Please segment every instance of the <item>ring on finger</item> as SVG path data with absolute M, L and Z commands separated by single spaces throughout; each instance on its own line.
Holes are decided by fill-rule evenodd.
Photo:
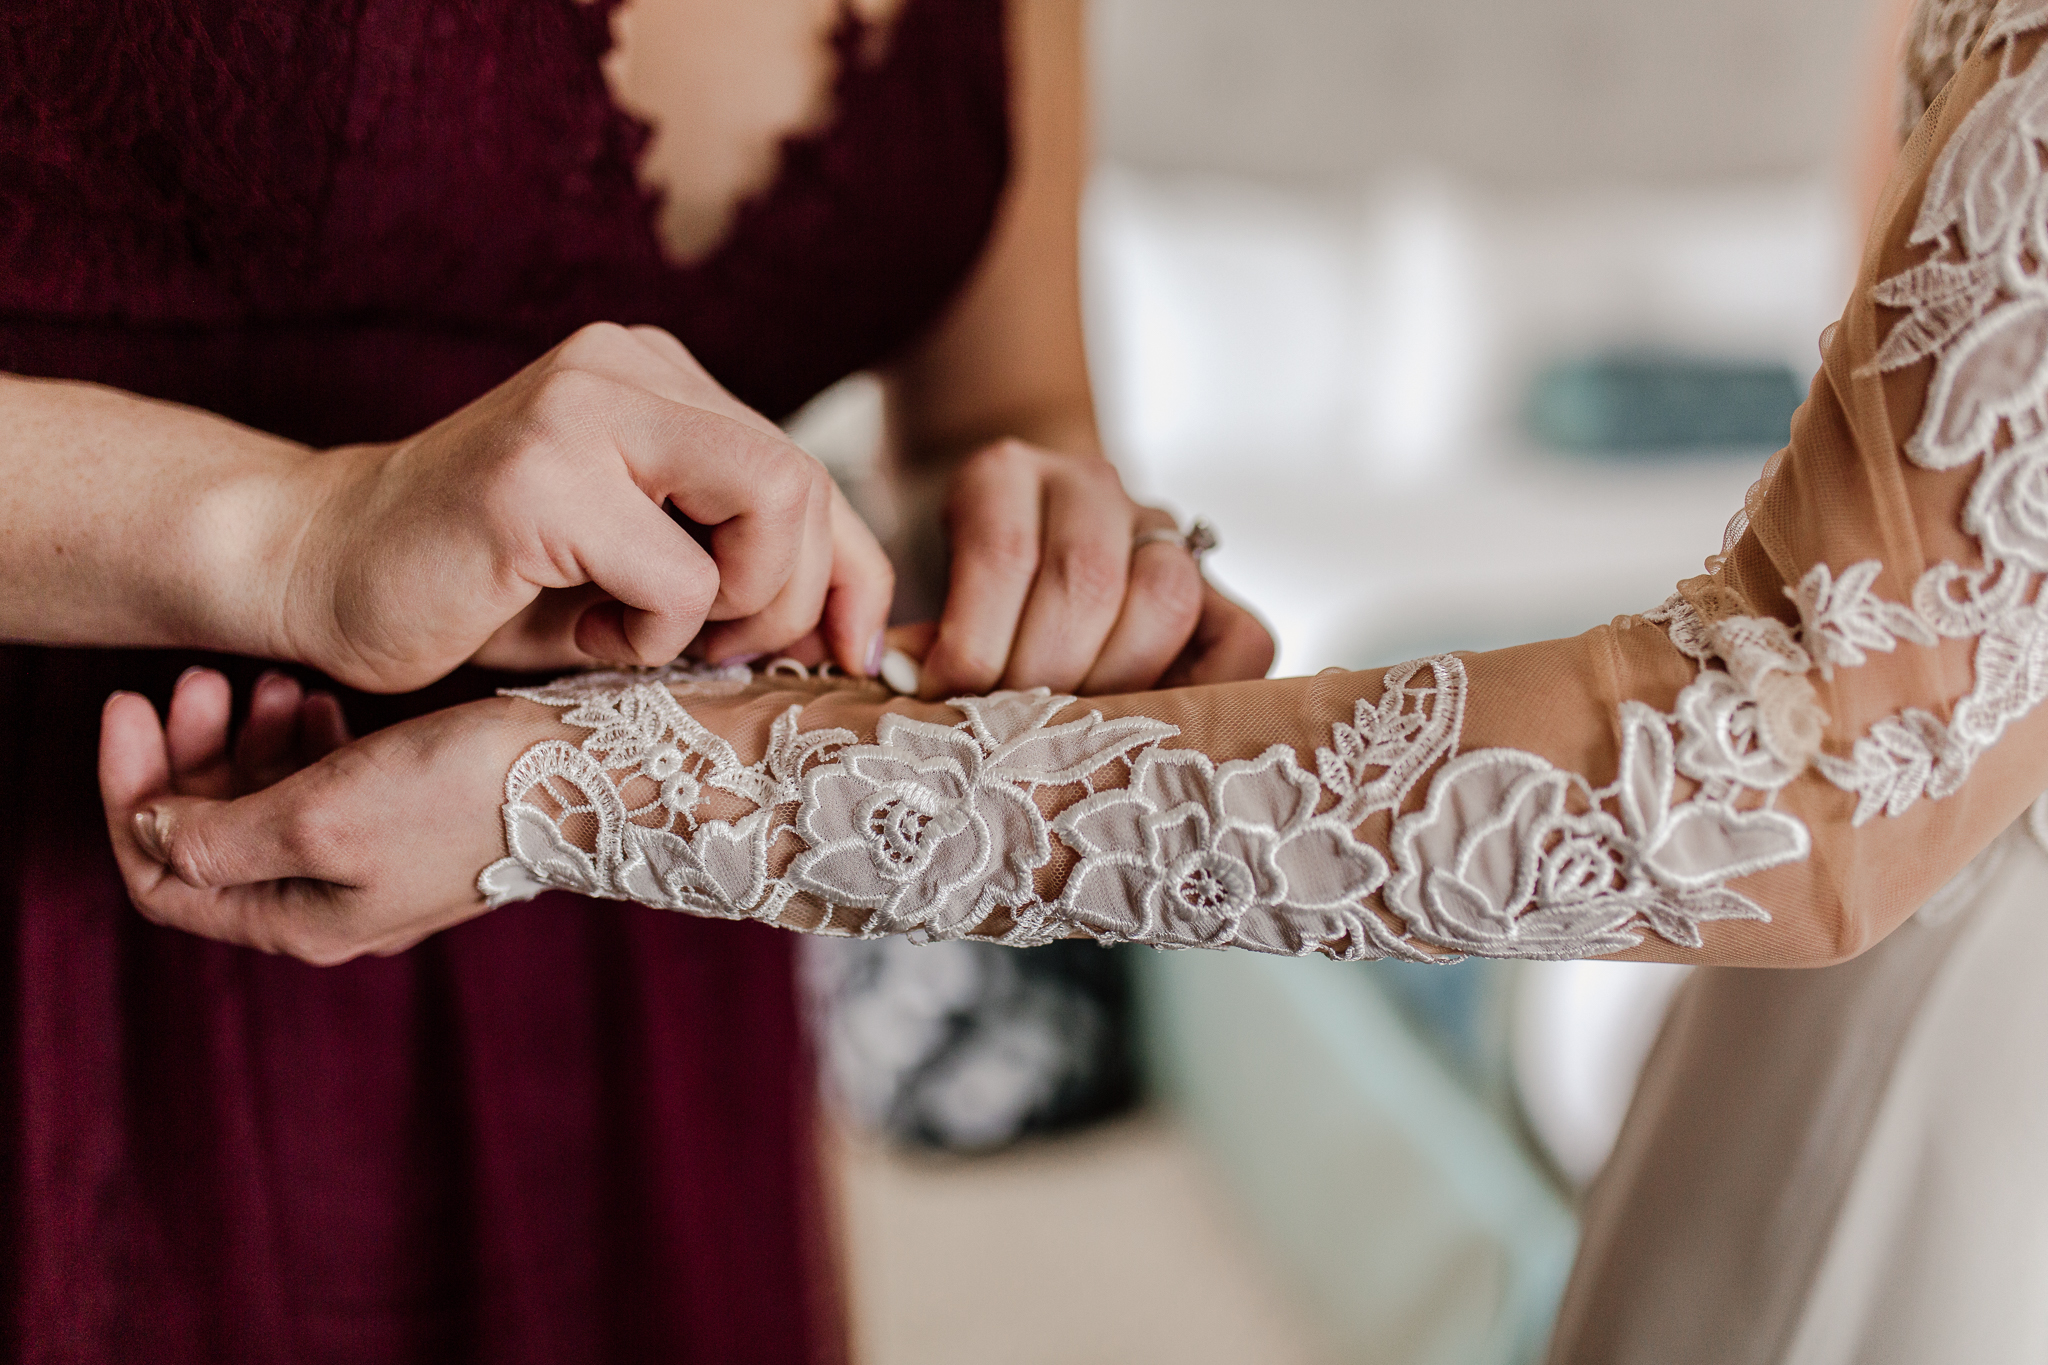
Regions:
M 1180 545 L 1199 561 L 1203 555 L 1219 546 L 1220 540 L 1212 525 L 1205 519 L 1197 517 L 1184 532 L 1177 526 L 1161 527 L 1135 532 L 1132 541 L 1132 552 L 1153 543 Z

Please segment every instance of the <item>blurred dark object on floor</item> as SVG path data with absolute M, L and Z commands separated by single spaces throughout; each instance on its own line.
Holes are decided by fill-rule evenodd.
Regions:
M 1528 389 L 1526 428 L 1536 440 L 1559 450 L 1594 453 L 1664 452 L 1739 447 L 1780 448 L 1788 442 L 1791 416 L 1804 398 L 1804 388 L 1790 367 L 1782 363 L 1705 358 L 1644 352 L 1609 354 L 1557 362 L 1540 371 Z
M 1138 1098 L 1137 1072 L 1128 1042 L 1131 1024 L 1130 950 L 1074 940 L 1023 950 L 969 940 L 920 945 L 892 937 L 875 941 L 815 940 L 806 945 L 806 973 L 815 999 L 818 1043 L 825 1079 L 857 1119 L 907 1145 L 954 1152 L 992 1151 L 1026 1136 L 1071 1130 L 1127 1110 Z

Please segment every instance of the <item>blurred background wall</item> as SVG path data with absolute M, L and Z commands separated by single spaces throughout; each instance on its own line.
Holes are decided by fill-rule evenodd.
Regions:
M 1444 0 L 1096 0 L 1094 29 L 1099 141 L 1104 158 L 1118 165 L 1311 182 L 1357 183 L 1418 163 L 1433 164 L 1490 185 L 1550 190 L 1621 183 L 1669 185 L 1807 175 L 1830 166 L 1850 129 L 1869 5 L 1863 0 Z
M 1219 571 L 1276 611 L 1284 670 L 1380 662 L 1448 639 L 1426 619 L 1464 618 L 1474 646 L 1575 629 L 1616 611 L 1653 604 L 1714 545 L 1706 509 L 1738 506 L 1742 474 L 1731 459 L 1625 459 L 1597 468 L 1531 454 L 1525 430 L 1531 383 L 1547 363 L 1623 351 L 1786 364 L 1804 385 L 1850 276 L 1855 235 L 1847 189 L 1877 57 L 1872 0 L 1745 0 L 1708 6 L 1665 0 L 1458 0 L 1422 5 L 1366 0 L 1098 0 L 1093 23 L 1100 170 L 1087 229 L 1091 342 L 1108 433 L 1134 483 L 1195 510 L 1201 496 L 1225 496 L 1246 462 L 1322 488 L 1349 514 L 1302 531 L 1320 549 L 1396 520 L 1442 529 L 1447 507 L 1462 504 L 1471 540 L 1522 566 L 1556 559 L 1534 582 L 1492 564 L 1437 564 L 1434 584 L 1412 584 L 1398 567 L 1427 557 L 1425 547 L 1394 536 L 1387 553 L 1328 564 L 1317 602 L 1289 611 L 1314 563 L 1264 554 L 1262 529 L 1233 514 Z M 1677 522 L 1634 515 L 1637 506 L 1686 504 L 1703 515 Z M 1606 548 L 1590 558 L 1546 553 L 1546 545 L 1593 540 Z M 1525 516 L 1531 481 L 1554 491 Z M 1490 521 L 1494 501 L 1531 532 Z M 1520 598 L 1487 606 L 1483 582 Z

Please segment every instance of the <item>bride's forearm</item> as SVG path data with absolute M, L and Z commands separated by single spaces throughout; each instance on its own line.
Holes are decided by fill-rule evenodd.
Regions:
M 888 698 L 879 689 L 770 678 L 745 685 L 592 676 L 521 694 L 557 709 L 562 736 L 530 748 L 510 773 L 503 812 L 509 856 L 485 871 L 479 890 L 498 903 L 553 887 L 814 932 L 996 938 L 1019 945 L 1066 937 L 1333 956 L 1649 956 L 1684 961 L 1815 963 L 1837 955 L 1837 908 L 1809 876 L 1769 879 L 1808 854 L 1805 826 L 1772 804 L 1777 791 L 1700 781 L 1674 768 L 1682 745 L 1702 742 L 1694 696 L 1674 714 L 1640 703 L 1625 710 L 1618 753 L 1609 742 L 1593 660 L 1611 642 L 1588 637 L 1479 656 L 1443 656 L 1399 668 L 1075 701 L 1037 691 L 935 704 Z M 1552 695 L 1480 698 L 1475 689 L 1533 675 L 1555 679 Z M 1633 649 L 1670 653 L 1659 626 L 1641 623 Z M 1609 771 L 1580 775 L 1590 735 Z M 1685 687 L 1683 658 L 1670 670 L 1669 707 Z M 1711 757 L 1687 750 L 1685 766 L 1704 773 Z
M 185 646 L 273 656 L 282 652 L 281 586 L 295 536 L 307 521 L 290 474 L 315 457 L 305 448 L 203 412 L 94 385 L 0 376 L 0 638 L 43 644 Z

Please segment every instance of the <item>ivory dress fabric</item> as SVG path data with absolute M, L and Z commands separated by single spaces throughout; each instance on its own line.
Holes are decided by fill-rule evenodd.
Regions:
M 2048 1144 L 2048 1087 L 2037 1082 L 2047 1064 L 2048 996 L 2039 975 L 2048 947 L 2048 854 L 2023 820 L 1896 933 L 1853 962 L 1811 973 L 1710 967 L 1692 975 L 1676 999 L 1616 1148 L 1585 1209 L 1581 1247 L 1550 1349 L 1552 1365 L 2003 1365 L 2048 1360 L 2048 1186 L 2037 1173 Z
M 1991 1365 L 2048 1360 L 2048 1188 L 2035 1173 L 2047 1147 L 2048 997 L 2038 970 L 2048 946 L 2048 800 L 2042 801 L 1889 939 L 1852 963 L 1807 974 L 1707 967 L 1688 979 L 1659 1039 L 1615 1151 L 1585 1207 L 1583 1244 L 1551 1347 L 1554 1365 L 1612 1362 L 1851 1365 L 1955 1360 Z M 1991 0 L 1921 0 L 1907 34 L 1902 104 L 1907 136 L 1982 36 L 1996 9 Z

